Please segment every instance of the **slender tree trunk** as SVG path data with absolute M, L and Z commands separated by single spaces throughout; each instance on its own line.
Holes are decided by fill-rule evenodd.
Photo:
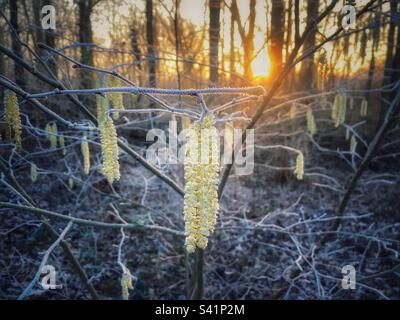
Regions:
M 218 51 L 219 49 L 220 20 L 221 0 L 209 0 L 210 16 L 210 27 L 209 31 L 210 51 L 209 59 L 210 71 L 210 79 L 211 85 L 216 85 L 219 81 L 218 77 L 219 55 Z
M 400 27 L 397 21 L 397 33 L 396 44 L 395 48 L 396 48 L 394 57 L 392 61 L 392 68 L 390 84 L 400 80 Z M 393 91 L 390 96 L 391 100 L 393 100 L 395 96 L 396 92 L 394 91 Z M 399 1 L 397 1 L 397 13 L 399 9 Z
M 93 7 L 92 0 L 78 0 L 78 28 L 79 42 L 85 44 L 93 43 L 93 34 L 91 20 L 91 16 Z M 94 66 L 94 61 L 92 48 L 86 45 L 82 45 L 80 48 L 80 59 L 83 64 Z M 93 87 L 93 78 L 92 73 L 88 72 L 81 72 L 81 84 L 83 88 L 89 88 Z
M 300 84 L 303 89 L 310 89 L 314 87 L 314 67 L 315 69 L 314 60 L 314 56 L 312 53 L 307 59 L 302 62 L 300 74 Z M 319 4 L 319 0 L 307 0 L 307 25 L 313 25 L 315 19 L 318 15 Z M 305 40 L 303 45 L 304 51 L 314 46 L 315 44 L 316 35 L 317 27 L 315 26 L 311 31 Z
M 181 39 L 180 40 L 179 20 L 179 16 L 180 0 L 175 0 L 175 8 L 174 23 L 175 43 L 175 61 L 177 77 L 177 85 L 178 89 L 181 89 L 181 76 L 179 62 L 180 47 L 180 43 Z
M 18 6 L 19 0 L 9 0 L 10 10 L 10 24 L 15 31 L 19 36 L 19 32 L 18 10 Z M 24 71 L 22 66 L 18 63 L 14 63 L 14 72 L 15 80 L 16 84 L 22 88 L 26 87 L 25 86 Z M 19 41 L 12 35 L 12 50 L 18 57 L 22 58 L 22 47 Z
M 138 37 L 137 31 L 135 26 L 132 26 L 131 29 L 130 35 L 131 43 L 131 47 L 134 53 L 135 58 L 136 62 L 138 62 L 137 68 L 140 70 L 141 70 L 141 62 L 140 64 L 141 58 L 141 51 L 139 46 Z
M 254 41 L 255 23 L 256 13 L 255 9 L 256 5 L 256 0 L 250 0 L 250 12 L 248 22 L 248 30 L 246 34 L 244 25 L 242 24 L 240 15 L 236 0 L 232 0 L 232 3 L 230 8 L 234 20 L 236 21 L 241 39 L 244 53 L 243 58 L 243 62 L 244 76 L 246 80 L 251 81 L 253 77 L 253 73 L 251 64 L 253 60 L 254 56 Z
M 153 0 L 146 0 L 146 26 L 147 46 L 148 46 L 147 50 L 149 65 L 149 85 L 152 87 L 156 87 L 157 83 L 156 82 L 156 68 L 155 51 L 154 44 L 153 11 Z
M 287 25 L 286 23 L 287 31 L 285 43 L 285 60 L 287 60 L 290 52 L 290 48 L 292 37 L 292 20 L 293 4 L 293 0 L 289 0 L 288 4 L 288 8 Z M 285 25 L 285 22 L 283 22 L 283 25 Z
M 295 40 L 295 46 L 297 46 L 299 42 L 300 38 L 300 0 L 294 0 L 294 14 Z
M 385 63 L 384 70 L 383 82 L 382 85 L 384 86 L 390 83 L 391 79 L 391 74 L 392 70 L 391 69 L 393 61 L 394 45 L 394 41 L 396 24 L 395 17 L 398 4 L 399 0 L 391 0 L 390 3 L 390 21 L 388 34 L 387 41 L 387 47 Z
M 273 78 L 278 75 L 282 67 L 282 55 L 284 39 L 284 2 L 281 0 L 272 0 L 271 19 L 271 27 L 270 40 L 269 53 L 271 61 L 271 75 Z
M 55 48 L 56 46 L 56 40 L 53 30 L 47 30 L 47 31 L 45 34 L 45 44 L 49 46 L 50 47 Z M 51 70 L 56 76 L 57 73 L 57 64 L 55 59 L 58 59 L 55 57 L 51 58 L 48 63 Z M 42 6 L 47 5 L 54 5 L 53 0 L 47 0 L 43 2 L 42 1 Z
M 41 12 L 42 7 L 46 5 L 53 5 L 53 0 L 32 0 L 33 24 L 34 22 L 35 28 L 33 35 L 33 39 L 36 45 L 39 43 L 44 43 L 50 47 L 55 48 L 56 44 L 55 43 L 56 39 L 52 30 L 43 30 L 41 24 L 42 13 Z M 56 75 L 57 71 L 57 66 L 55 61 L 56 57 L 54 55 L 47 63 L 51 71 Z M 44 52 L 35 45 L 36 52 L 40 55 Z M 38 62 L 38 67 L 41 72 L 43 72 L 43 66 Z
M 41 14 L 42 0 L 32 0 L 32 1 L 33 21 L 36 29 L 34 34 L 36 43 L 43 42 L 44 42 L 44 34 L 41 28 Z M 40 54 L 41 50 L 37 48 L 36 48 L 38 53 Z
M 5 71 L 6 73 L 5 67 L 4 56 L 1 52 L 0 55 L 0 74 L 4 76 L 6 76 Z M 4 28 L 2 25 L 0 28 L 0 45 L 3 45 L 4 47 Z M 0 86 L 0 101 L 3 101 L 4 89 L 4 87 Z
M 253 73 L 251 64 L 254 58 L 254 41 L 255 23 L 256 13 L 255 9 L 256 5 L 256 0 L 250 0 L 250 5 L 249 26 L 247 35 L 245 38 L 244 45 L 244 75 L 247 80 L 251 80 L 253 77 Z
M 234 85 L 233 81 L 235 78 L 234 74 L 235 72 L 235 50 L 234 35 L 235 27 L 233 14 L 231 12 L 230 23 L 230 56 L 229 65 L 230 79 L 231 85 Z
M 375 71 L 376 66 L 375 59 L 375 50 L 373 45 L 371 60 L 370 61 L 370 65 L 369 67 L 367 80 L 365 88 L 366 92 L 366 96 L 364 97 L 368 100 L 367 101 L 371 102 L 371 93 L 369 92 L 372 88 Z M 368 118 L 368 121 L 370 129 L 369 131 L 368 129 L 369 134 L 368 134 L 372 139 L 376 131 L 376 126 L 378 126 L 379 128 L 380 122 L 380 117 L 379 113 L 375 112 L 371 112 Z

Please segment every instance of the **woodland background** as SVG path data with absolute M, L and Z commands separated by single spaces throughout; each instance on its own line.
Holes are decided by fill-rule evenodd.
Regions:
M 0 226 L 0 299 L 121 299 L 122 265 L 128 267 L 135 283 L 129 299 L 396 299 L 400 297 L 399 262 L 399 183 L 400 2 L 395 0 L 349 1 L 357 7 L 356 29 L 342 30 L 340 10 L 347 1 L 303 0 L 167 0 L 9 0 L 0 2 L 0 97 L 2 102 L 5 88 L 14 91 L 19 95 L 23 129 L 22 152 L 16 152 L 15 143 L 4 140 L 4 108 L 0 105 Z M 220 112 L 220 118 L 236 114 L 235 127 L 244 128 L 254 119 L 256 141 L 255 168 L 253 175 L 238 176 L 223 167 L 221 174 L 220 212 L 215 232 L 206 251 L 192 257 L 185 255 L 182 210 L 183 169 L 181 165 L 148 166 L 143 157 L 148 146 L 145 133 L 152 127 L 165 129 L 173 116 L 182 127 L 182 117 L 163 112 L 123 114 L 116 122 L 119 137 L 129 150 L 120 147 L 121 179 L 111 186 L 101 173 L 101 156 L 98 133 L 92 132 L 88 137 L 91 155 L 91 168 L 88 175 L 84 174 L 81 150 L 82 133 L 60 121 L 91 123 L 95 107 L 95 95 L 73 95 L 31 99 L 28 94 L 67 88 L 96 88 L 99 78 L 121 75 L 140 87 L 180 89 L 194 88 L 263 86 L 267 92 L 263 98 Z M 43 291 L 35 278 L 46 254 L 46 263 L 54 266 L 61 289 Z M 330 116 L 334 96 L 345 91 L 349 100 L 345 122 L 336 129 Z M 124 94 L 125 109 L 159 108 L 152 96 Z M 357 290 L 341 290 L 342 268 L 345 264 L 354 266 L 357 272 Z M 40 8 L 48 4 L 56 6 L 56 30 L 42 30 Z M 178 109 L 197 110 L 192 96 L 162 96 L 164 103 Z M 65 147 L 51 148 L 45 130 L 46 123 L 57 122 L 57 136 L 64 135 Z M 296 157 L 283 145 L 301 150 L 305 158 L 304 180 L 298 181 L 293 173 Z M 234 99 L 235 95 L 206 96 L 206 103 L 213 109 Z M 306 112 L 311 108 L 316 121 L 317 133 L 312 136 L 307 129 Z M 67 222 L 70 217 L 105 222 L 105 226 Z M 110 225 L 122 219 L 132 225 L 123 231 Z M 363 99 L 369 102 L 367 115 L 359 113 Z M 32 164 L 37 165 L 37 180 L 31 181 Z M 64 216 L 55 218 L 39 210 L 46 210 Z M 351 148 L 349 134 L 358 143 Z

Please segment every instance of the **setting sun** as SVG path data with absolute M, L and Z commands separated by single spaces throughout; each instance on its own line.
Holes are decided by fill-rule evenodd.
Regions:
M 255 57 L 251 64 L 254 77 L 265 77 L 270 75 L 270 71 L 271 63 L 268 53 L 266 49 L 264 49 L 257 55 L 259 56 Z

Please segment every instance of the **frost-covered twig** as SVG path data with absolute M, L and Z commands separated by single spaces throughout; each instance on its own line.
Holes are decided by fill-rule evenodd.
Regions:
M 48 249 L 45 253 L 42 259 L 37 272 L 36 273 L 34 277 L 30 283 L 21 294 L 18 298 L 18 300 L 23 300 L 27 298 L 30 295 L 33 288 L 38 281 L 40 276 L 42 272 L 43 267 L 45 266 L 50 255 L 54 249 L 58 246 L 70 229 L 72 227 L 73 223 L 71 220 L 64 229 L 57 239 Z

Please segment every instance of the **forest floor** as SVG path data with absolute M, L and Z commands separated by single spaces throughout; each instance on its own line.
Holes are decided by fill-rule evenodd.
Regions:
M 278 183 L 276 173 L 257 164 L 254 175 L 230 179 L 221 202 L 221 209 L 215 233 L 211 237 L 205 260 L 205 297 L 211 299 L 269 299 L 285 284 L 286 271 L 298 262 L 302 255 L 316 249 L 315 245 L 330 225 L 340 198 L 338 192 L 328 188 L 321 188 L 321 182 L 310 174 L 302 181 L 296 181 L 291 173 Z M 399 167 L 392 161 L 380 162 L 367 172 L 352 198 L 336 237 L 317 253 L 285 292 L 282 298 L 293 299 L 400 299 L 400 272 L 391 272 L 378 277 L 373 276 L 399 265 L 400 229 L 398 222 L 400 189 L 397 184 L 378 183 L 385 179 L 378 174 L 396 175 Z M 168 187 L 136 164 L 123 158 L 121 180 L 113 192 L 101 177 L 90 184 L 82 180 L 83 187 L 69 189 L 63 177 L 58 174 L 40 175 L 35 184 L 30 181 L 28 167 L 17 167 L 15 175 L 40 208 L 78 217 L 109 222 L 117 222 L 113 211 L 117 210 L 126 221 L 141 224 L 156 224 L 183 231 L 182 199 Z M 185 299 L 185 257 L 183 237 L 154 231 L 127 231 L 123 249 L 123 260 L 136 279 L 131 299 Z M 39 222 L 29 213 L 8 210 L 0 215 L 1 232 L 0 237 L 0 299 L 13 299 L 18 297 L 36 273 L 43 253 L 51 244 Z M 107 299 L 121 299 L 120 279 L 121 269 L 117 262 L 118 247 L 122 235 L 118 229 L 95 229 L 91 227 L 74 225 L 66 238 L 100 295 Z M 48 261 L 56 268 L 58 284 L 64 285 L 62 289 L 43 291 L 38 284 L 30 299 L 88 299 L 87 292 L 58 247 Z M 346 180 L 351 171 L 336 159 L 318 154 L 311 159 L 312 166 L 306 173 L 322 172 L 342 182 Z M 341 290 L 342 268 L 345 264 L 355 266 L 358 280 L 356 290 Z M 59 172 L 56 167 L 63 164 L 44 159 L 39 166 Z M 16 202 L 17 198 L 8 191 L 1 191 L 0 201 Z M 57 230 L 61 231 L 66 222 L 52 221 Z M 173 176 L 182 176 L 181 168 L 174 172 L 167 172 Z M 262 153 L 256 153 L 256 161 L 263 158 Z M 382 178 L 367 179 L 374 176 Z

